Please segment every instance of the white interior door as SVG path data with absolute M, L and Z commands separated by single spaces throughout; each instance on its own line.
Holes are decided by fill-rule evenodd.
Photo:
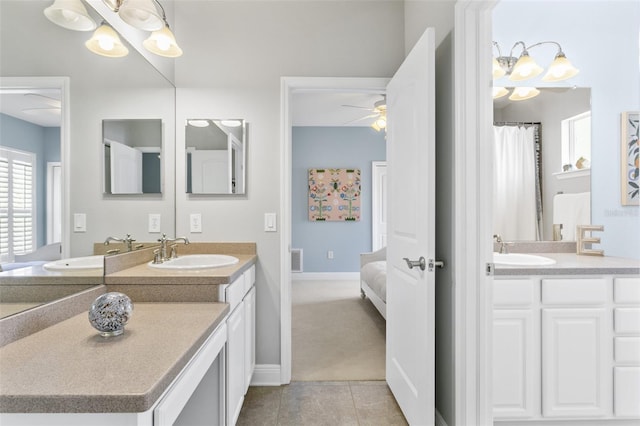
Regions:
M 112 141 L 111 144 L 111 194 L 138 194 L 142 193 L 142 151 L 131 147 L 124 144 Z
M 435 103 L 434 30 L 429 27 L 414 47 L 387 87 L 388 124 L 387 131 L 387 166 L 389 190 L 388 214 L 387 289 L 387 323 L 386 380 L 410 425 L 434 425 L 435 369 L 435 321 L 434 296 L 435 272 L 428 267 L 429 260 L 435 257 Z M 416 261 L 423 257 L 427 264 L 423 271 L 419 265 L 410 269 L 404 258 Z
M 192 193 L 196 194 L 201 193 L 207 194 L 226 193 L 230 193 L 229 160 L 230 150 L 196 150 L 191 153 L 192 169 Z

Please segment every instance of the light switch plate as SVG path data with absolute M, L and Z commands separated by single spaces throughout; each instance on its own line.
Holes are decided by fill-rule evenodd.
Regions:
M 75 213 L 74 216 L 74 229 L 73 227 L 74 232 L 85 232 L 87 231 L 86 224 L 86 214 L 82 213 Z
M 267 232 L 277 232 L 277 220 L 276 213 L 265 213 L 264 220 L 264 231 Z
M 159 214 L 149 214 L 148 217 L 148 232 L 151 233 L 160 233 L 161 231 L 161 215 Z
M 202 233 L 202 221 L 201 214 L 199 213 L 194 213 L 190 214 L 190 232 L 193 233 Z

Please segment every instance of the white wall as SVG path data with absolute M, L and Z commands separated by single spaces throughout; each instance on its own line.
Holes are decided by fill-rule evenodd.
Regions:
M 507 52 L 515 42 L 521 40 L 528 44 L 546 40 L 554 40 L 561 44 L 566 55 L 580 71 L 578 75 L 567 82 L 557 84 L 592 88 L 592 224 L 605 225 L 605 232 L 595 234 L 601 237 L 605 255 L 640 258 L 640 207 L 621 206 L 620 163 L 620 114 L 624 111 L 640 110 L 640 76 L 639 61 L 640 1 L 530 1 L 502 0 L 494 9 L 493 20 L 494 38 Z M 543 46 L 530 50 L 531 56 L 539 60 L 540 65 L 544 66 L 553 59 L 555 51 L 552 47 Z M 544 86 L 538 79 L 535 85 Z
M 257 364 L 280 364 L 280 294 L 282 283 L 280 275 L 280 234 L 263 232 L 264 212 L 276 212 L 280 218 L 280 169 L 282 160 L 280 151 L 280 80 L 282 76 L 389 77 L 396 71 L 404 56 L 404 11 L 402 1 L 335 2 L 315 1 L 294 2 L 286 1 L 206 2 L 185 0 L 175 3 L 176 22 L 175 29 L 185 50 L 184 56 L 176 61 L 177 108 L 176 197 L 177 233 L 195 240 L 256 241 L 258 250 L 257 287 Z M 186 119 L 195 117 L 225 118 L 230 117 L 244 118 L 248 121 L 247 195 L 238 197 L 190 196 L 184 193 L 184 124 Z M 202 213 L 203 233 L 188 234 L 188 218 L 190 213 Z

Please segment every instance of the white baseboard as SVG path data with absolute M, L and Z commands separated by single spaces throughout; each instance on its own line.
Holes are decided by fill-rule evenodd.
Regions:
M 283 383 L 281 383 L 280 369 L 281 371 L 280 365 L 276 364 L 264 364 L 260 365 L 256 365 L 255 367 L 250 386 L 279 386 Z
M 291 277 L 292 281 L 322 280 L 329 281 L 352 280 L 359 280 L 360 276 L 359 272 L 319 272 L 315 273 L 292 273 Z
M 446 422 L 438 410 L 436 408 L 435 413 L 435 426 L 448 426 Z

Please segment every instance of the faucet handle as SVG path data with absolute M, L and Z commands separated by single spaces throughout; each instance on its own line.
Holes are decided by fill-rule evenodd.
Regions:
M 160 249 L 155 249 L 153 252 L 154 257 L 153 260 L 153 264 L 159 264 L 163 263 L 163 261 Z
M 177 249 L 177 244 L 172 244 L 170 247 L 170 253 L 169 257 L 170 259 L 174 259 L 178 258 Z

